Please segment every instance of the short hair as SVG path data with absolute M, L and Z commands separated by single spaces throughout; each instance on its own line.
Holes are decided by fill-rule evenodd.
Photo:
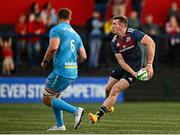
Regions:
M 60 10 L 59 8 L 58 15 L 59 19 L 70 19 L 71 17 L 72 11 L 70 9 L 66 8 L 61 8 Z
M 118 16 L 114 16 L 113 19 L 114 20 L 118 19 L 119 21 L 120 22 L 126 25 L 128 25 L 128 20 L 126 16 L 120 15 L 116 15 Z

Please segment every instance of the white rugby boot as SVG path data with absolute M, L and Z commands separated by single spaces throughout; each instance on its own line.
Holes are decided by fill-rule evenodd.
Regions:
M 74 129 L 77 129 L 79 126 L 81 122 L 83 114 L 84 114 L 84 109 L 80 107 L 78 107 L 78 111 L 73 114 L 74 120 Z
M 55 125 L 53 126 L 46 131 L 65 131 L 66 129 L 65 125 L 63 125 L 59 127 L 56 126 L 58 125 Z

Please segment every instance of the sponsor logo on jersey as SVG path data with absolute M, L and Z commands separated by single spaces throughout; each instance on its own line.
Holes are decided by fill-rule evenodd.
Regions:
M 134 45 L 130 45 L 132 46 L 128 46 L 127 48 L 122 48 L 124 49 L 119 50 L 119 52 L 124 52 L 130 49 L 134 48 Z
M 68 31 L 74 33 L 76 32 L 71 28 L 65 28 L 67 27 L 63 28 L 64 31 Z
M 65 68 L 77 68 L 77 63 L 75 62 L 65 62 Z

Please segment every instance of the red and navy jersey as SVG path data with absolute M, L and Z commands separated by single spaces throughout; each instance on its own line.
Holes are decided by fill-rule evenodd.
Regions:
M 142 54 L 142 53 L 138 44 L 142 39 L 144 37 L 145 33 L 142 32 L 135 29 L 129 28 L 128 28 L 125 35 L 122 37 L 117 36 L 119 35 L 115 35 L 111 42 L 111 44 L 113 51 L 115 54 L 120 53 L 122 54 L 125 61 L 128 65 L 135 68 L 139 68 L 141 66 Z

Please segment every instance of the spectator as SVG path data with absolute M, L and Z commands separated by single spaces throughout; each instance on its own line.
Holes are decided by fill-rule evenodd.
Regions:
M 169 20 L 169 22 L 167 22 L 165 28 L 166 26 L 166 30 L 167 34 L 173 35 L 177 35 L 180 31 L 180 28 L 176 17 L 175 16 L 171 16 Z
M 87 21 L 85 27 L 85 31 L 86 29 L 85 34 L 86 34 L 85 37 L 85 42 L 87 42 L 87 47 L 85 44 L 85 47 L 87 51 L 87 55 L 89 56 L 89 51 L 90 53 L 89 48 L 90 48 L 89 45 L 90 41 L 89 43 L 90 39 L 90 34 L 92 30 L 93 26 L 92 28 L 92 21 L 94 17 L 93 18 L 93 13 L 92 15 Z M 86 62 L 89 62 L 89 58 L 88 56 L 88 61 Z
M 94 12 L 91 17 L 87 20 L 86 24 L 85 28 L 86 26 L 86 36 L 88 40 L 90 38 L 90 34 L 93 28 L 92 23 L 92 22 L 94 18 Z
M 27 44 L 28 58 L 31 66 L 34 66 L 38 64 L 40 57 L 40 53 L 41 47 L 40 42 L 40 38 L 35 36 L 35 38 L 34 35 L 38 35 L 46 33 L 45 32 L 45 26 L 40 16 L 41 15 L 34 16 L 32 13 L 29 18 L 28 27 L 28 34 L 34 37 L 31 37 L 30 37 Z
M 126 13 L 126 0 L 110 0 L 109 3 L 110 6 L 111 4 L 113 9 L 113 13 L 114 17 L 116 15 L 125 15 Z
M 173 2 L 171 5 L 171 7 L 168 13 L 168 20 L 171 16 L 175 16 L 179 21 L 180 17 L 180 9 L 179 11 L 178 6 L 176 2 Z
M 35 14 L 33 15 L 35 16 L 41 13 L 39 6 L 40 5 L 36 2 L 32 3 L 32 4 L 29 11 L 29 17 L 31 14 Z
M 148 14 L 145 19 L 145 23 L 142 27 L 143 32 L 147 33 L 150 37 L 151 36 L 155 43 L 157 44 L 157 36 L 159 36 L 159 28 L 153 21 L 153 16 L 150 14 Z M 153 62 L 155 70 L 159 70 L 159 66 L 158 57 L 157 51 L 156 52 L 155 50 L 154 63 Z M 144 58 L 142 61 L 144 61 L 143 65 L 145 65 L 147 61 L 147 48 L 143 46 L 141 46 L 142 51 Z M 157 50 L 157 47 L 159 46 L 156 46 L 156 50 Z
M 102 33 L 101 29 L 103 25 L 104 24 L 100 21 L 99 17 L 100 19 L 100 13 L 96 11 L 93 14 L 92 25 L 91 23 L 92 27 L 92 31 L 90 33 L 90 37 L 89 41 L 90 39 L 89 48 L 89 55 L 90 55 L 89 59 L 90 57 L 89 62 L 89 68 L 97 68 L 99 64 L 99 55 L 102 42 Z
M 99 12 L 100 13 L 102 18 L 100 18 L 104 21 L 105 20 L 108 13 L 108 6 L 107 8 L 108 4 L 108 1 L 110 0 L 95 0 L 95 10 Z
M 169 60 L 169 65 L 173 66 L 173 65 L 175 61 L 175 52 L 177 44 L 180 44 L 180 39 L 178 35 L 179 33 L 180 35 L 180 27 L 178 23 L 177 18 L 175 16 L 171 16 L 168 22 L 166 23 L 165 28 L 166 32 L 168 36 L 169 50 L 168 56 Z
M 131 11 L 130 16 L 128 18 L 128 26 L 135 29 L 139 29 L 140 27 L 140 22 L 138 18 L 138 15 L 136 11 Z
M 46 2 L 48 3 L 45 3 L 44 7 L 41 13 L 41 17 L 43 21 L 46 26 L 52 26 L 56 24 L 57 24 L 57 15 L 55 9 L 53 8 L 51 3 L 50 2 Z
M 139 20 L 141 16 L 142 6 L 144 4 L 144 0 L 132 0 L 132 10 L 137 12 L 138 16 Z
M 159 35 L 159 29 L 157 25 L 153 22 L 153 16 L 150 14 L 146 16 L 145 23 L 142 27 L 143 32 L 144 32 L 151 36 L 155 36 Z
M 12 70 L 14 70 L 15 66 L 14 68 L 13 56 L 13 52 L 11 47 L 12 45 L 12 39 L 10 38 L 9 38 L 2 40 L 1 38 L 0 40 L 0 44 L 2 47 L 3 63 L 2 69 L 2 73 L 5 75 L 10 75 Z
M 16 48 L 17 52 L 16 63 L 18 66 L 19 67 L 22 63 L 22 55 L 25 50 L 26 45 L 26 41 L 25 38 L 21 37 L 22 36 L 26 34 L 27 34 L 27 30 L 26 17 L 23 13 L 19 18 L 19 20 L 17 24 L 16 25 L 15 29 L 16 33 L 20 36 L 19 37 L 17 41 L 17 50 Z

